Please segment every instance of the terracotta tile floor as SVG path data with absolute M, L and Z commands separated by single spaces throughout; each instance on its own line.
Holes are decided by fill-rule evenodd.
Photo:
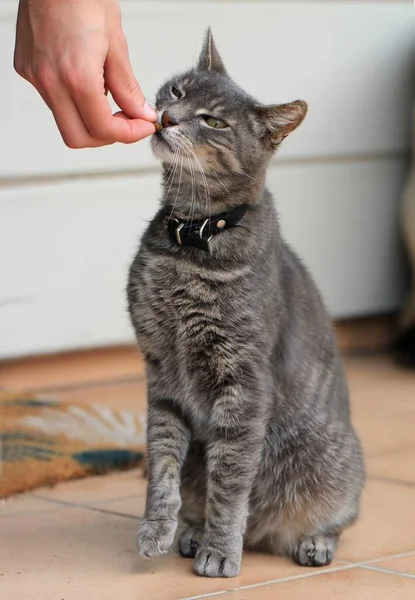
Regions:
M 146 481 L 138 471 L 93 478 L 63 484 L 51 489 L 43 489 L 0 503 L 0 598 L 6 600 L 172 600 L 216 597 L 225 600 L 297 600 L 302 597 L 325 600 L 414 600 L 415 594 L 415 374 L 398 370 L 387 356 L 349 357 L 346 362 L 352 396 L 354 421 L 364 444 L 368 471 L 368 477 L 360 521 L 344 535 L 334 564 L 325 569 L 304 569 L 283 558 L 245 553 L 241 575 L 233 580 L 208 580 L 192 575 L 191 562 L 179 557 L 174 549 L 165 557 L 152 561 L 143 561 L 135 551 L 135 539 L 138 517 L 143 513 Z M 142 364 L 135 350 L 123 348 L 82 354 L 36 359 L 0 365 L 0 388 L 41 390 L 42 396 L 88 403 L 94 402 L 141 412 L 145 405 L 145 384 Z

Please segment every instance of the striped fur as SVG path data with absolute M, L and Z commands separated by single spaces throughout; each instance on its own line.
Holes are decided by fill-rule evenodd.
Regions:
M 168 110 L 175 124 L 154 137 L 154 150 L 163 162 L 163 204 L 145 233 L 138 253 L 131 267 L 128 288 L 129 309 L 139 344 L 146 358 L 148 379 L 148 436 L 149 484 L 145 517 L 139 529 L 138 544 L 142 556 L 153 557 L 165 552 L 173 541 L 179 516 L 189 525 L 180 542 L 182 555 L 195 557 L 194 570 L 198 575 L 231 577 L 239 572 L 243 546 L 291 556 L 302 565 L 321 565 L 331 562 L 341 529 L 356 520 L 364 475 L 360 446 L 350 422 L 348 392 L 329 320 L 319 294 L 306 270 L 281 236 L 273 200 L 265 185 L 266 167 L 273 152 L 284 137 L 305 117 L 306 105 L 301 102 L 265 108 L 231 82 L 208 32 L 197 68 L 163 85 L 156 102 L 160 111 Z M 238 228 L 226 230 L 212 239 L 210 255 L 193 248 L 177 246 L 166 233 L 163 217 L 166 212 L 191 219 L 217 213 L 239 204 L 250 205 Z M 210 129 L 200 121 L 200 108 L 229 123 L 228 129 Z M 170 86 L 175 85 L 184 95 L 173 101 Z

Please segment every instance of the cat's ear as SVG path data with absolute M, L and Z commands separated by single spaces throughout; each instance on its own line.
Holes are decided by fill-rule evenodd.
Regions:
M 267 106 L 262 106 L 258 108 L 260 117 L 273 144 L 277 145 L 301 124 L 307 114 L 308 106 L 306 102 L 301 100 L 297 100 L 293 102 L 279 105 Z
M 211 30 L 209 26 L 204 38 L 202 50 L 198 60 L 197 69 L 204 71 L 213 71 L 227 76 L 227 73 L 221 58 L 214 42 Z

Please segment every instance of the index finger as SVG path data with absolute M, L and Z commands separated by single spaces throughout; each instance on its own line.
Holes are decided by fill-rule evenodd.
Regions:
M 104 89 L 96 89 L 89 86 L 87 88 L 71 91 L 71 95 L 84 122 L 91 136 L 98 139 L 126 143 L 132 143 L 142 139 L 154 133 L 155 129 L 154 124 L 140 119 L 122 119 L 115 117 L 112 113 L 110 105 Z

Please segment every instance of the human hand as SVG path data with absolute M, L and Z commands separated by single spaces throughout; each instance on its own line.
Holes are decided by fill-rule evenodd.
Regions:
M 156 112 L 147 104 L 132 70 L 129 58 L 127 45 L 122 29 L 118 0 L 20 0 L 18 14 L 14 66 L 16 71 L 36 88 L 52 111 L 65 144 L 72 148 L 98 147 L 116 142 L 133 143 L 155 132 Z M 109 89 L 121 112 L 113 115 L 106 95 Z

